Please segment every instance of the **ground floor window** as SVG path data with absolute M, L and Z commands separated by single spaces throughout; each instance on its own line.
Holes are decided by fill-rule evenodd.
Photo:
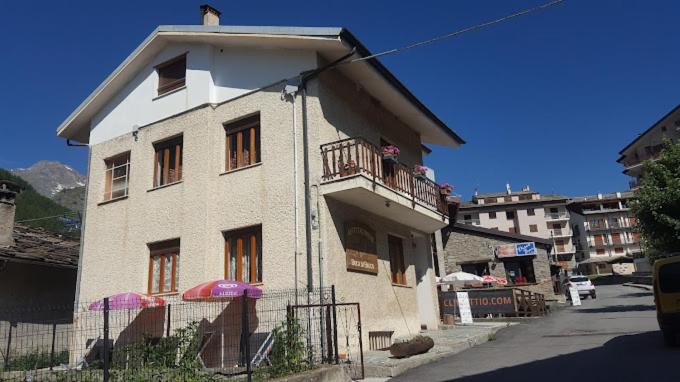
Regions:
M 177 291 L 177 279 L 179 268 L 179 263 L 180 243 L 179 239 L 175 239 L 151 244 L 149 246 L 150 253 L 149 280 L 148 290 L 150 294 L 168 293 Z
M 533 258 L 514 258 L 503 261 L 506 272 L 507 281 L 511 284 L 521 284 L 534 283 L 536 282 L 533 263 Z
M 478 276 L 490 275 L 489 266 L 489 262 L 478 262 L 480 263 L 475 263 L 461 264 L 461 270 L 464 272 L 474 274 Z
M 250 283 L 257 283 L 262 282 L 262 241 L 261 226 L 225 232 L 225 277 L 230 280 L 235 280 Z

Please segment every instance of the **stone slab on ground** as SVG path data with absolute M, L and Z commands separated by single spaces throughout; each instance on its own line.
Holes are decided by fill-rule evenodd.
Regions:
M 425 331 L 420 333 L 431 337 L 434 341 L 435 345 L 429 352 L 402 359 L 393 358 L 388 351 L 365 351 L 364 356 L 365 378 L 384 378 L 397 376 L 410 369 L 430 363 L 488 341 L 493 338 L 499 330 L 515 324 L 510 322 L 485 322 L 468 325 L 458 325 L 446 327 L 439 330 Z

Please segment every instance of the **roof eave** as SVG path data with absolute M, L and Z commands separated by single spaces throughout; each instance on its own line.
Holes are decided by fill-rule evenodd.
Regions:
M 466 143 L 462 138 L 451 129 L 428 108 L 412 93 L 376 58 L 365 60 L 386 79 L 393 86 L 441 129 L 460 146 Z M 340 34 L 340 38 L 345 39 L 351 46 L 356 47 L 357 51 L 361 56 L 366 57 L 373 54 L 350 32 L 346 28 L 342 28 Z

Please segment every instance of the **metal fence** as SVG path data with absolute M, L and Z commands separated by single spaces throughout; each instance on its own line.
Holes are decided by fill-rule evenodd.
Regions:
M 335 302 L 335 288 L 331 287 L 323 290 L 294 290 L 266 291 L 261 298 L 203 302 L 185 302 L 176 297 L 166 298 L 166 305 L 153 308 L 112 310 L 105 298 L 103 310 L 89 310 L 89 304 L 72 307 L 24 307 L 0 310 L 0 381 L 202 381 L 228 377 L 267 379 L 311 369 L 323 364 L 345 364 L 354 378 L 363 378 L 360 310 L 358 304 Z

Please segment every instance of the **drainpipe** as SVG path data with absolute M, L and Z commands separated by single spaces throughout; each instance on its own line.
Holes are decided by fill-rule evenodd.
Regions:
M 309 145 L 308 130 L 307 107 L 307 91 L 306 86 L 308 81 L 316 77 L 321 73 L 334 67 L 355 54 L 357 48 L 353 48 L 349 53 L 330 63 L 320 68 L 310 71 L 300 73 L 299 80 L 299 92 L 301 96 L 301 109 L 302 118 L 304 181 L 305 209 L 305 223 L 306 227 L 305 231 L 306 245 L 307 283 L 307 288 L 310 292 L 313 288 L 312 249 L 312 229 L 311 206 L 310 172 L 309 161 Z
M 292 129 L 293 165 L 293 169 L 294 175 L 293 179 L 294 199 L 294 288 L 297 292 L 298 286 L 298 267 L 299 245 L 299 233 L 298 202 L 298 164 L 297 141 L 297 121 L 295 104 L 296 106 L 296 94 L 298 91 L 298 86 L 291 84 L 287 84 L 284 89 L 284 96 L 289 97 L 292 105 Z M 296 291 L 295 296 L 295 304 L 298 305 L 298 297 Z
M 90 175 L 91 165 L 90 167 L 92 153 L 89 144 L 76 144 L 72 143 L 67 138 L 67 146 L 76 147 L 88 147 L 88 162 L 86 178 L 87 179 L 85 187 L 85 202 L 82 213 L 80 216 L 80 236 L 78 264 L 76 279 L 76 285 L 74 299 L 74 311 L 78 309 L 78 305 L 80 301 L 80 288 L 83 258 L 85 241 L 84 240 L 85 234 L 87 205 L 90 189 Z
M 304 177 L 305 221 L 306 229 L 305 228 L 306 250 L 307 280 L 307 289 L 309 293 L 312 289 L 313 285 L 312 254 L 312 236 L 311 201 L 310 178 L 308 130 L 307 109 L 306 84 L 302 81 L 301 92 L 302 121 L 303 137 L 303 155 Z

